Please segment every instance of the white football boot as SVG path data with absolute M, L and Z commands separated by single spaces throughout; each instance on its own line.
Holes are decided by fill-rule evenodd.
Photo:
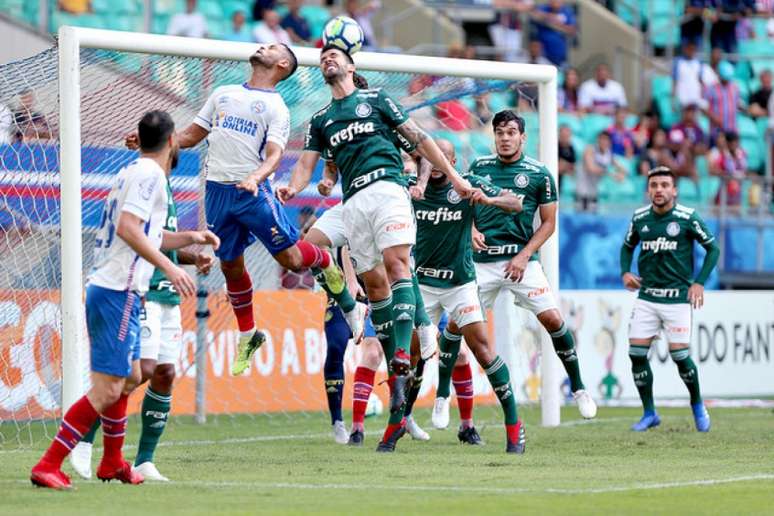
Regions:
M 597 413 L 597 406 L 591 396 L 586 390 L 581 389 L 573 393 L 573 397 L 577 404 L 581 416 L 586 419 L 591 419 L 595 417 Z
M 436 398 L 434 404 L 431 418 L 433 426 L 437 429 L 446 429 L 449 424 L 449 398 Z
M 91 464 L 93 444 L 85 442 L 79 442 L 72 450 L 69 456 L 69 461 L 72 467 L 78 475 L 85 479 L 91 479 L 92 475 Z
M 161 474 L 156 467 L 152 462 L 145 462 L 137 466 L 133 466 L 132 469 L 133 471 L 138 472 L 143 476 L 146 481 L 165 482 L 169 482 L 169 479 Z

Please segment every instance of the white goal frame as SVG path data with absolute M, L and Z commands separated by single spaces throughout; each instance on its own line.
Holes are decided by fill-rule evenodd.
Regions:
M 255 49 L 255 44 L 61 26 L 59 30 L 60 169 L 61 215 L 61 256 L 62 272 L 61 295 L 62 331 L 62 405 L 65 410 L 82 395 L 81 347 L 87 342 L 82 311 L 83 296 L 82 253 L 80 77 L 80 49 L 88 48 L 137 53 L 245 61 Z M 539 91 L 539 158 L 551 172 L 558 185 L 557 130 L 557 69 L 552 66 L 391 54 L 360 52 L 353 57 L 359 69 L 374 71 L 440 75 L 537 83 Z M 542 332 L 542 370 L 541 417 L 543 426 L 557 426 L 560 421 L 560 405 L 559 384 L 561 368 L 548 333 Z M 558 228 L 541 249 L 541 262 L 550 283 L 558 293 L 559 277 Z M 315 66 L 319 65 L 319 49 L 294 47 L 300 66 Z

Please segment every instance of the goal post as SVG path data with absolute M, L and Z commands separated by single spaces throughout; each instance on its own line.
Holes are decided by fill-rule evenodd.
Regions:
M 82 251 L 81 174 L 80 63 L 81 49 L 91 49 L 193 58 L 245 61 L 254 50 L 256 44 L 184 38 L 171 36 L 111 31 L 63 26 L 59 30 L 59 65 L 62 283 L 61 288 L 62 338 L 62 406 L 65 410 L 81 395 L 83 378 L 81 362 L 84 356 L 85 328 L 82 310 L 83 294 Z M 354 57 L 358 69 L 364 71 L 435 75 L 487 80 L 516 81 L 538 84 L 539 158 L 552 173 L 557 184 L 557 69 L 552 66 L 483 61 L 465 61 L 447 58 L 359 52 Z M 542 331 L 542 355 L 541 366 L 542 386 L 541 405 L 543 426 L 557 426 L 560 420 L 560 403 L 558 385 L 560 381 L 560 364 L 548 335 Z M 558 229 L 541 249 L 541 260 L 550 284 L 558 291 Z M 315 67 L 319 64 L 319 49 L 294 47 L 300 66 Z

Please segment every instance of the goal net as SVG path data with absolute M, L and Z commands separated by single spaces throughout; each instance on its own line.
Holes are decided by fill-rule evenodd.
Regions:
M 250 45 L 152 36 L 67 29 L 80 37 L 75 81 L 59 67 L 65 43 L 21 62 L 0 65 L 0 114 L 9 121 L 7 138 L 0 134 L 0 447 L 7 449 L 33 444 L 54 435 L 60 411 L 88 388 L 88 347 L 82 313 L 82 289 L 66 287 L 75 270 L 81 288 L 92 262 L 92 250 L 103 204 L 115 174 L 137 155 L 123 147 L 123 138 L 149 108 L 169 111 L 180 130 L 190 123 L 213 89 L 223 84 L 240 84 L 248 78 Z M 268 337 L 244 376 L 231 377 L 238 333 L 219 270 L 198 278 L 202 298 L 183 300 L 183 345 L 176 367 L 173 415 L 206 417 L 209 424 L 224 424 L 234 417 L 263 418 L 269 425 L 327 410 L 322 372 L 327 348 L 323 328 L 324 295 L 315 289 L 311 274 L 282 271 L 258 243 L 247 250 L 246 261 L 255 287 L 254 308 L 258 325 Z M 357 66 L 372 86 L 383 88 L 402 102 L 416 121 L 435 137 L 451 140 L 458 154 L 458 169 L 463 171 L 474 157 L 494 152 L 490 116 L 504 107 L 516 107 L 527 120 L 527 153 L 547 160 L 544 145 L 555 150 L 557 142 L 541 126 L 555 130 L 555 117 L 546 116 L 538 99 L 552 75 L 515 65 L 475 63 L 427 58 L 420 68 L 399 56 L 360 53 Z M 278 87 L 291 113 L 292 130 L 288 149 L 273 180 L 274 187 L 286 183 L 303 144 L 303 131 L 310 116 L 329 102 L 330 94 L 316 66 L 319 51 L 299 48 L 300 70 Z M 489 326 L 499 351 L 511 363 L 513 383 L 520 402 L 541 399 L 541 332 L 522 332 L 514 338 L 518 315 L 510 300 L 502 299 Z M 183 151 L 171 178 L 180 229 L 204 228 L 202 164 L 206 145 Z M 315 186 L 322 174 L 319 166 L 309 187 L 287 207 L 291 220 L 301 226 L 340 200 L 340 188 L 329 199 L 318 195 Z M 474 377 L 480 420 L 499 421 L 499 409 L 488 408 L 496 402 L 483 372 L 476 365 Z M 437 361 L 428 364 L 418 406 L 431 406 L 437 381 Z M 359 359 L 359 349 L 350 345 L 346 357 L 345 410 L 351 407 L 352 375 Z M 80 155 L 80 199 L 66 188 L 73 155 Z M 80 206 L 76 237 L 68 215 L 73 205 Z M 144 387 L 130 399 L 130 412 L 138 411 Z M 556 252 L 549 249 L 543 256 L 549 275 Z M 80 142 L 72 142 L 73 119 L 80 130 Z M 374 389 L 385 402 L 388 395 L 386 385 Z M 68 327 L 67 313 L 77 314 Z

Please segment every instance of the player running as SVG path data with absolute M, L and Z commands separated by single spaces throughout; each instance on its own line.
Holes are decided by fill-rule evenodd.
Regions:
M 485 372 L 504 410 L 507 439 L 506 452 L 520 454 L 525 452 L 524 428 L 518 417 L 514 394 L 511 387 L 508 367 L 489 347 L 485 319 L 478 296 L 472 246 L 472 225 L 476 209 L 474 203 L 507 213 L 520 212 L 523 205 L 519 197 L 475 175 L 465 176 L 471 185 L 480 188 L 468 201 L 462 199 L 452 187 L 447 177 L 439 170 L 433 169 L 423 199 L 413 201 L 417 221 L 416 268 L 421 292 L 432 320 L 437 324 L 443 312 L 448 313 L 450 321 L 444 330 L 442 339 L 459 348 L 462 336 Z M 445 140 L 437 140 L 438 145 L 453 166 L 456 162 L 453 145 Z M 460 441 L 469 442 L 468 434 L 476 432 L 474 427 L 462 424 L 458 436 Z
M 205 165 L 207 182 L 205 198 L 207 225 L 223 242 L 217 253 L 232 307 L 238 323 L 240 334 L 236 360 L 232 366 L 232 374 L 240 375 L 248 368 L 253 354 L 265 342 L 265 336 L 256 329 L 252 305 L 253 293 L 252 281 L 245 267 L 243 254 L 246 248 L 258 239 L 281 266 L 293 271 L 309 268 L 325 277 L 326 287 L 342 308 L 355 336 L 362 332 L 364 309 L 358 307 L 344 286 L 344 277 L 329 254 L 313 244 L 298 240 L 298 232 L 272 194 L 269 178 L 277 169 L 289 136 L 290 125 L 288 108 L 275 88 L 278 83 L 292 75 L 297 67 L 296 57 L 286 45 L 272 44 L 259 48 L 249 59 L 252 69 L 251 78 L 243 84 L 222 86 L 215 89 L 192 123 L 178 135 L 181 148 L 193 147 L 207 137 L 208 149 Z
M 57 489 L 72 488 L 69 477 L 60 470 L 64 459 L 97 419 L 101 418 L 104 437 L 104 455 L 97 471 L 97 477 L 103 480 L 117 479 L 124 483 L 138 484 L 143 482 L 143 476 L 133 470 L 124 459 L 122 449 L 126 428 L 127 396 L 140 380 L 139 348 L 140 326 L 140 297 L 147 291 L 154 266 L 162 271 L 179 292 L 185 296 L 194 295 L 195 287 L 193 280 L 158 249 L 171 250 L 195 244 L 219 245 L 219 239 L 209 231 L 169 232 L 163 230 L 168 208 L 166 181 L 171 169 L 176 165 L 179 149 L 171 117 L 163 111 L 153 111 L 145 114 L 139 123 L 137 137 L 141 152 L 140 158 L 127 165 L 118 173 L 106 202 L 95 247 L 94 268 L 89 276 L 86 297 L 86 318 L 91 350 L 92 388 L 65 413 L 56 436 L 39 462 L 32 469 L 30 480 L 35 485 Z
M 278 198 L 284 203 L 305 188 L 322 153 L 329 148 L 334 162 L 342 175 L 345 231 L 357 273 L 363 278 L 372 309 L 372 321 L 377 332 L 394 336 L 384 350 L 391 373 L 390 420 L 378 451 L 394 451 L 394 445 L 385 444 L 399 432 L 405 432 L 402 414 L 406 398 L 406 387 L 410 378 L 410 345 L 416 301 L 411 281 L 410 250 L 415 240 L 415 228 L 409 197 L 401 177 L 402 165 L 400 155 L 389 136 L 394 128 L 417 148 L 418 152 L 450 177 L 455 189 L 465 198 L 471 191 L 470 185 L 451 167 L 433 141 L 410 119 L 396 102 L 381 90 L 357 90 L 353 82 L 354 64 L 350 56 L 336 47 L 325 47 L 321 53 L 320 66 L 325 81 L 331 88 L 333 98 L 330 104 L 313 116 L 308 128 L 304 150 L 295 167 L 288 187 L 277 188 Z
M 171 393 L 175 376 L 175 364 L 180 355 L 182 332 L 180 305 L 181 299 L 174 286 L 160 269 L 154 269 L 140 313 L 140 352 L 141 384 L 150 381 L 144 396 L 141 409 L 141 430 L 138 449 L 133 468 L 147 480 L 165 482 L 170 480 L 159 472 L 153 461 L 156 447 L 165 429 L 171 407 Z M 97 420 L 90 430 L 72 451 L 69 458 L 74 470 L 85 479 L 91 479 L 91 460 L 95 435 L 101 420 Z M 199 273 L 208 274 L 214 262 L 211 255 L 201 252 L 196 253 L 186 249 L 164 251 L 165 256 L 175 264 L 195 265 Z M 167 214 L 163 230 L 171 232 L 177 231 L 177 211 L 169 181 L 166 185 L 167 201 Z
M 710 418 L 701 397 L 697 367 L 689 355 L 692 329 L 692 309 L 702 308 L 704 296 L 704 284 L 717 263 L 720 252 L 711 233 L 701 218 L 694 210 L 676 203 L 676 176 L 668 167 L 658 167 L 648 172 L 647 192 L 652 203 L 635 211 L 621 249 L 620 258 L 622 281 L 626 288 L 638 291 L 629 327 L 629 354 L 632 364 L 632 372 L 644 409 L 643 417 L 631 429 L 640 432 L 659 425 L 661 421 L 655 409 L 653 394 L 653 376 L 647 355 L 654 337 L 663 329 L 668 340 L 670 353 L 688 390 L 696 428 L 700 432 L 709 432 Z M 708 251 L 698 275 L 692 280 L 694 241 Z M 640 247 L 638 262 L 639 277 L 630 271 L 634 250 L 639 243 Z
M 522 199 L 523 209 L 518 215 L 509 214 L 490 206 L 479 206 L 476 211 L 475 224 L 483 237 L 474 254 L 479 291 L 483 305 L 489 310 L 501 290 L 511 290 L 515 296 L 517 304 L 534 313 L 541 324 L 551 336 L 555 350 L 568 374 L 572 393 L 583 418 L 594 418 L 598 408 L 582 382 L 572 333 L 566 326 L 546 277 L 538 260 L 538 250 L 554 231 L 557 215 L 557 193 L 553 177 L 543 164 L 523 154 L 526 137 L 524 119 L 511 110 L 503 110 L 495 115 L 492 122 L 495 135 L 496 155 L 480 157 L 473 162 L 470 172 L 486 179 L 496 186 L 512 191 Z M 540 214 L 540 226 L 532 230 L 536 211 Z

